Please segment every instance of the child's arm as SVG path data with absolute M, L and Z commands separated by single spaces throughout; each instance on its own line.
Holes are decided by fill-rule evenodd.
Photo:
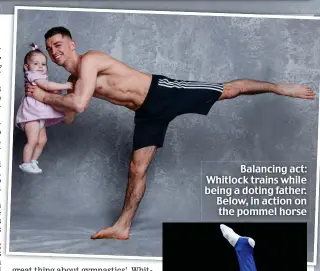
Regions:
M 69 90 L 73 88 L 73 86 L 71 82 L 63 83 L 58 83 L 50 81 L 43 79 L 39 79 L 34 81 L 38 87 L 39 87 L 44 90 L 51 92 L 58 91 Z

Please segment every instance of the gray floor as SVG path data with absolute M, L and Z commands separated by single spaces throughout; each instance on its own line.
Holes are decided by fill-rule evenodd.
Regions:
M 147 220 L 136 223 L 130 235 L 130 240 L 126 241 L 112 240 L 91 240 L 90 235 L 96 231 L 98 226 L 104 224 L 104 221 L 95 217 L 84 217 L 59 219 L 50 217 L 33 217 L 21 215 L 12 218 L 11 237 L 10 251 L 34 253 L 80 254 L 85 255 L 104 255 L 127 256 L 136 256 L 161 257 L 162 253 L 162 230 L 161 225 Z M 113 223 L 110 219 L 109 224 Z

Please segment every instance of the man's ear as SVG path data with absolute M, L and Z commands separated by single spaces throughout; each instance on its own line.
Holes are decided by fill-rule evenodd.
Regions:
M 76 41 L 72 40 L 71 43 L 71 49 L 74 50 L 76 49 Z
M 24 64 L 24 69 L 26 72 L 28 68 L 28 64 Z

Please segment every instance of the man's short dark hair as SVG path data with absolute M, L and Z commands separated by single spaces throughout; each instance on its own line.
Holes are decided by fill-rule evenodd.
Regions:
M 57 34 L 61 34 L 63 36 L 67 36 L 71 38 L 72 40 L 72 36 L 70 31 L 66 28 L 62 26 L 58 26 L 60 27 L 54 27 L 47 31 L 45 35 L 44 34 L 45 40 L 46 40 Z

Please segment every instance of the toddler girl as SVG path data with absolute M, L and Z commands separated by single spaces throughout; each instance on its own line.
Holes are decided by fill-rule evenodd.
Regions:
M 64 121 L 70 124 L 70 115 L 59 111 L 48 105 L 40 102 L 31 97 L 25 96 L 22 100 L 16 116 L 16 125 L 24 131 L 28 140 L 23 151 L 23 163 L 19 166 L 22 171 L 29 173 L 41 173 L 42 171 L 38 166 L 38 159 L 40 156 L 47 141 L 46 127 Z M 24 59 L 24 75 L 25 83 L 35 84 L 45 91 L 53 92 L 57 94 L 64 90 L 68 90 L 72 89 L 72 85 L 70 82 L 62 84 L 48 81 L 47 70 L 47 58 L 43 52 L 39 49 L 37 45 L 32 44 L 32 50 L 27 53 Z

